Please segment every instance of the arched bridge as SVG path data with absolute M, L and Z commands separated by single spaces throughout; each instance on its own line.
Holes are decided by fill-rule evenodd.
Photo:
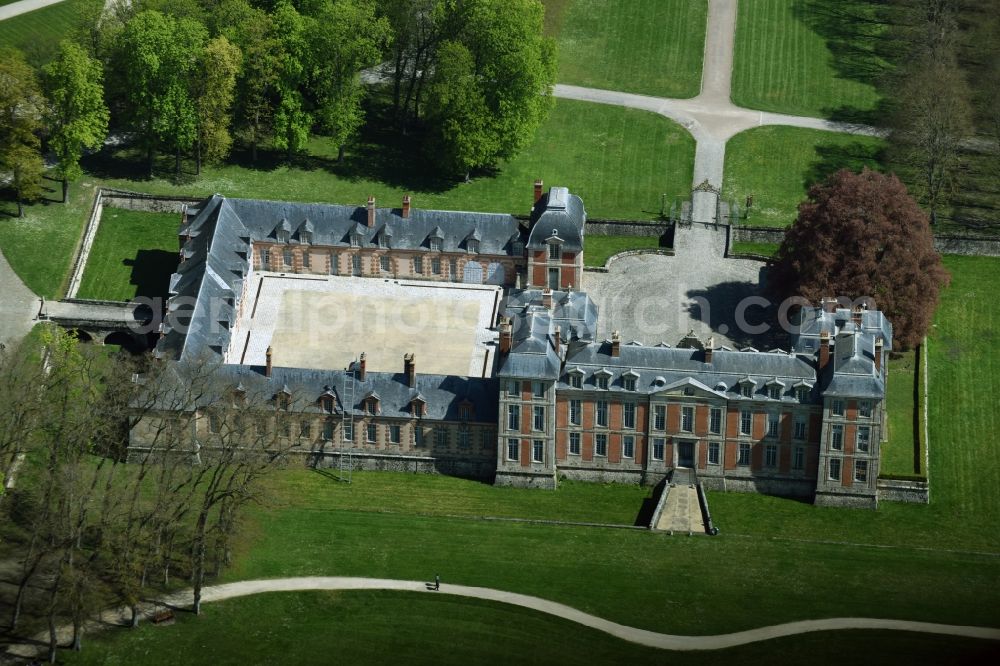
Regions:
M 117 344 L 142 349 L 146 348 L 149 334 L 157 329 L 158 315 L 149 303 L 138 301 L 128 302 L 76 299 L 64 299 L 57 301 L 42 301 L 38 315 L 39 321 L 49 321 L 72 331 L 83 341 L 92 341 L 98 344 Z

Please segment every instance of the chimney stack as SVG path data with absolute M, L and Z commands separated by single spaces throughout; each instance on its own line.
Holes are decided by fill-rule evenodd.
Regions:
M 878 337 L 875 342 L 874 355 L 874 361 L 876 373 L 881 375 L 881 371 L 884 343 L 882 337 Z
M 271 345 L 266 348 L 266 357 L 265 376 L 268 378 L 272 376 L 272 371 L 273 367 L 272 358 L 273 354 Z
M 828 364 L 830 356 L 830 335 L 828 331 L 822 331 L 820 337 L 819 364 L 819 370 L 822 371 Z
M 837 303 L 837 299 L 830 297 L 825 297 L 821 299 L 821 306 L 823 311 L 827 313 L 834 313 L 836 309 Z
M 704 350 L 704 362 L 710 364 L 712 363 L 713 356 L 714 342 L 714 337 L 710 337 L 708 340 Z
M 611 356 L 616 358 L 620 356 L 620 335 L 619 331 L 615 330 L 612 334 L 611 343 Z
M 859 332 L 862 326 L 863 310 L 860 305 L 856 305 L 853 310 L 852 315 L 852 320 L 856 327 Z
M 561 354 L 560 353 L 561 343 L 561 334 L 560 330 L 556 327 L 554 334 L 553 345 L 554 343 L 554 349 L 557 355 Z
M 547 309 L 552 309 L 552 291 L 549 287 L 543 290 L 542 297 L 542 305 Z
M 414 353 L 408 353 L 404 355 L 404 372 L 408 386 L 411 388 L 416 388 L 415 357 Z
M 367 202 L 367 225 L 370 229 L 375 226 L 375 199 L 373 195 L 369 195 Z
M 409 194 L 404 195 L 402 203 L 402 218 L 406 219 L 410 216 L 411 202 L 411 198 Z
M 505 318 L 503 318 L 500 323 L 499 350 L 501 354 L 508 354 L 512 348 L 512 327 L 510 322 Z
M 365 381 L 366 373 L 366 353 L 362 352 L 359 360 L 357 364 L 357 377 L 359 381 Z
M 534 182 L 534 203 L 537 203 L 541 198 L 543 194 L 543 181 L 540 179 L 536 179 Z

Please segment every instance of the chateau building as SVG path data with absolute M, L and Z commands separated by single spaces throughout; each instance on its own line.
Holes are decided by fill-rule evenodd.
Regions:
M 490 479 L 499 484 L 554 488 L 561 478 L 653 484 L 680 468 L 688 468 L 709 488 L 804 496 L 824 504 L 875 506 L 880 442 L 883 436 L 886 359 L 892 344 L 892 327 L 880 311 L 842 308 L 832 301 L 801 311 L 787 350 L 735 350 L 689 335 L 672 346 L 597 339 L 598 308 L 579 287 L 582 275 L 586 216 L 582 199 L 557 186 L 545 193 L 537 180 L 530 216 L 420 210 L 405 196 L 400 209 L 377 208 L 372 197 L 363 207 L 270 202 L 214 196 L 186 213 L 180 229 L 180 265 L 170 284 L 171 298 L 156 355 L 171 362 L 219 362 L 221 378 L 236 390 L 251 383 L 264 387 L 270 409 L 281 414 L 280 433 L 297 450 L 324 464 L 337 464 L 347 454 L 358 468 L 432 471 Z M 268 338 L 266 362 L 250 362 L 252 332 L 239 323 L 259 309 L 264 278 L 271 280 L 349 280 L 360 289 L 378 282 L 469 289 L 493 289 L 497 300 L 484 327 L 470 334 L 485 351 L 464 373 L 437 373 L 438 354 L 404 354 L 396 368 L 370 368 L 373 351 L 389 342 L 368 334 L 368 352 L 336 368 L 286 366 Z M 135 451 L 155 446 L 156 420 L 181 419 L 198 446 L 210 446 L 217 429 L 207 398 L 178 414 L 165 409 L 132 430 L 130 445 Z M 340 342 L 334 335 L 321 346 L 336 348 Z

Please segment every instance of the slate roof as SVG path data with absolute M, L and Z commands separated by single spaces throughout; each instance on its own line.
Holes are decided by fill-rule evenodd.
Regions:
M 560 377 L 557 389 L 571 389 L 567 374 L 574 371 L 583 373 L 583 388 L 592 390 L 596 388 L 595 375 L 602 371 L 610 372 L 609 392 L 626 393 L 621 380 L 622 375 L 630 371 L 637 374 L 636 391 L 627 393 L 653 393 L 665 390 L 672 385 L 689 380 L 700 384 L 722 397 L 735 400 L 743 399 L 740 392 L 740 381 L 750 380 L 755 386 L 754 399 L 771 400 L 767 397 L 766 386 L 776 381 L 784 386 L 781 401 L 798 402 L 794 390 L 796 386 L 811 386 L 810 401 L 818 399 L 814 362 L 798 355 L 713 350 L 712 363 L 704 363 L 705 353 L 698 349 L 644 346 L 632 344 L 621 344 L 619 357 L 611 357 L 611 341 L 603 341 L 582 346 L 567 357 L 565 368 L 567 373 Z
M 586 293 L 578 291 L 552 291 L 552 299 L 551 318 L 558 329 L 562 340 L 568 341 L 574 338 L 593 340 L 596 334 L 598 315 L 598 307 Z M 504 309 L 508 317 L 522 317 L 530 306 L 542 307 L 543 297 L 543 290 L 537 289 L 509 290 Z
M 847 325 L 852 323 L 852 311 L 846 308 L 838 308 L 833 312 L 826 312 L 820 307 L 809 307 L 800 309 L 798 322 L 793 328 L 791 334 L 792 350 L 801 353 L 815 353 L 819 348 L 819 338 L 824 331 L 833 339 Z M 893 329 L 891 323 L 880 310 L 864 310 L 862 314 L 862 331 L 874 335 L 882 335 L 886 351 L 891 351 Z
M 825 374 L 826 385 L 824 389 L 824 395 L 842 397 L 869 397 L 882 399 L 885 387 L 881 373 L 875 371 L 875 336 L 870 333 L 855 330 L 853 324 L 848 323 L 834 341 L 831 366 Z
M 577 252 L 582 251 L 586 214 L 583 203 L 580 197 L 569 193 L 566 187 L 552 187 L 536 204 L 532 211 L 531 220 L 532 225 L 527 247 L 533 250 L 547 249 L 548 245 L 545 241 L 554 235 L 560 239 L 564 250 Z
M 497 373 L 497 377 L 531 377 L 541 379 L 557 379 L 562 361 L 554 348 L 550 334 L 554 331 L 551 313 L 545 308 L 530 305 L 522 315 L 513 320 L 512 349 L 501 361 L 501 365 Z

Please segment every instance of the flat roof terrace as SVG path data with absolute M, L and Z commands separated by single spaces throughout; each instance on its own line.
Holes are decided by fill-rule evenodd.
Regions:
M 267 346 L 271 346 L 274 366 L 341 370 L 365 351 L 368 371 L 402 373 L 404 353 L 415 353 L 418 373 L 479 377 L 493 376 L 498 333 L 493 329 L 503 290 L 498 286 L 355 277 L 294 275 L 260 272 L 253 275 L 241 318 L 236 324 L 226 358 L 228 364 L 265 365 Z

